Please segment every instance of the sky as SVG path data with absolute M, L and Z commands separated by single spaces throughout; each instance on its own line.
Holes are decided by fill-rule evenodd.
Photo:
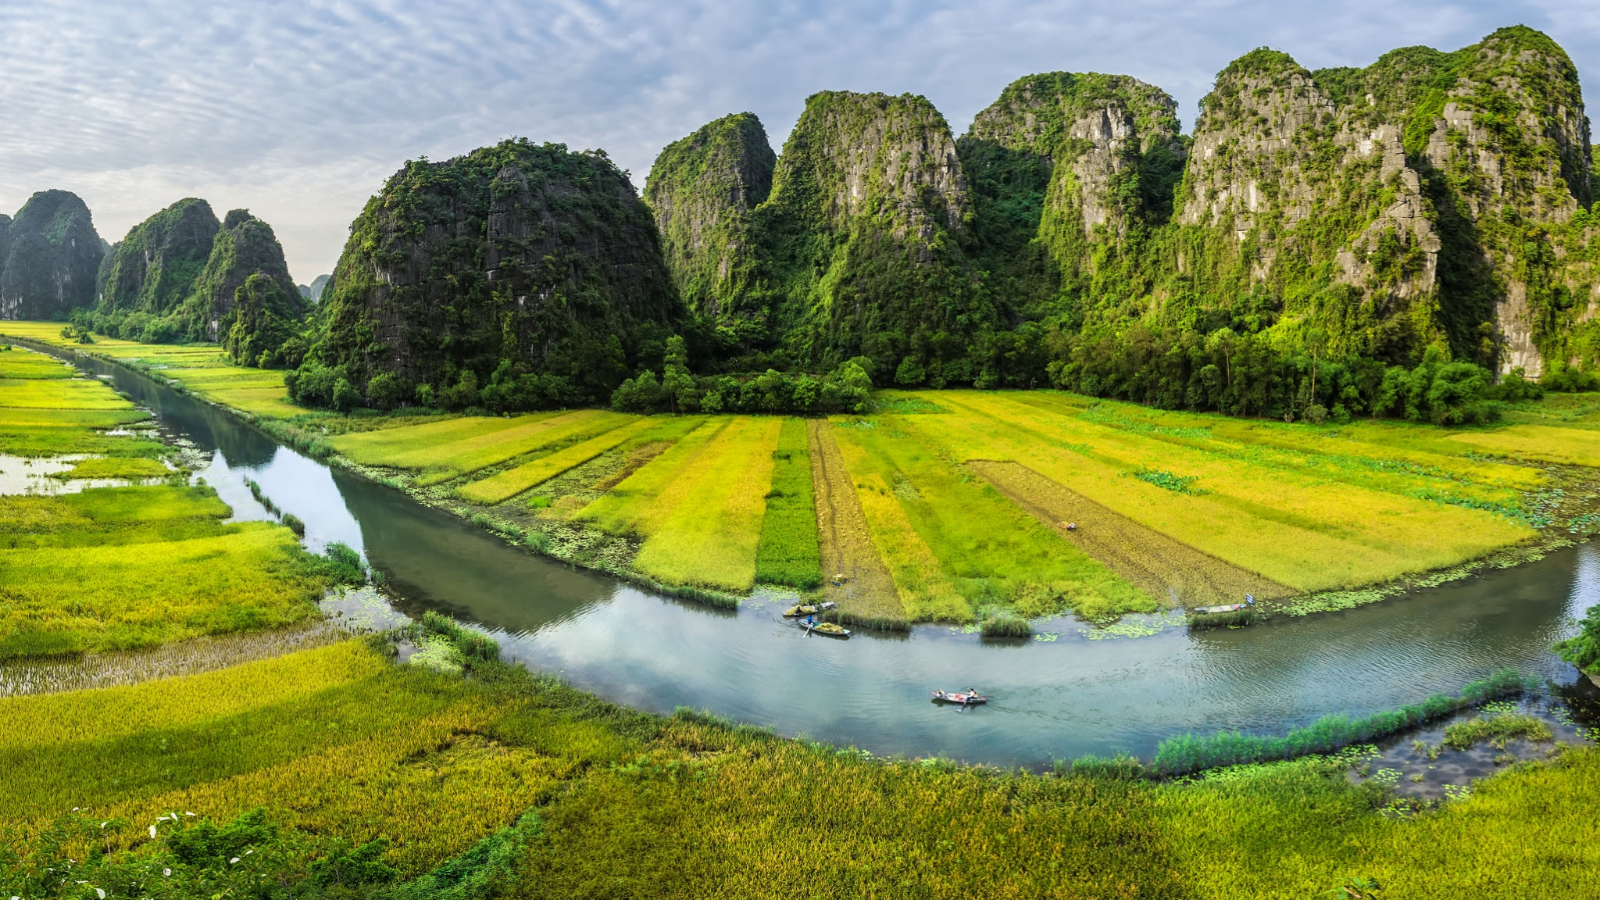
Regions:
M 723 114 L 757 113 L 778 150 L 811 94 L 823 89 L 924 94 L 958 133 L 1015 78 L 1031 73 L 1062 70 L 1129 74 L 1162 87 L 1177 100 L 1186 131 L 1217 70 L 1258 45 L 1285 51 L 1307 68 L 1369 64 L 1389 49 L 1420 44 L 1453 51 L 1505 25 L 1526 24 L 1555 37 L 1577 64 L 1587 96 L 1600 96 L 1600 3 L 1551 0 L 1432 2 L 1425 0 L 1132 0 L 1061 2 L 1014 0 L 883 0 L 879 2 L 732 2 L 725 0 L 492 0 L 279 3 L 272 0 L 0 0 L 0 212 L 13 214 L 35 190 L 70 189 L 86 199 L 101 235 L 113 243 L 145 217 L 185 196 L 204 197 L 218 212 L 245 207 L 274 226 L 297 282 L 331 271 L 363 203 L 409 158 L 445 159 L 512 136 L 605 150 L 641 187 L 659 148 Z

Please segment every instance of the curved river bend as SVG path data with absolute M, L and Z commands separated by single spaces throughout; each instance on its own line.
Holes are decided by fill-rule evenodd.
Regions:
M 1530 564 L 1354 610 L 1234 630 L 1189 633 L 1177 626 L 1150 637 L 1092 640 L 1070 619 L 1035 626 L 1060 635 L 1054 641 L 996 644 L 940 626 L 919 627 L 906 636 L 858 635 L 847 642 L 806 636 L 779 615 L 779 605 L 752 601 L 736 613 L 658 596 L 511 547 L 450 514 L 419 505 L 401 493 L 300 455 L 226 413 L 118 365 L 76 359 L 157 414 L 163 429 L 212 454 L 203 476 L 244 519 L 268 517 L 242 483 L 252 477 L 278 506 L 304 520 L 312 548 L 338 540 L 360 549 L 385 577 L 398 609 L 413 616 L 432 608 L 493 634 L 508 657 L 616 702 L 661 713 L 684 705 L 797 736 L 856 746 L 880 755 L 931 756 L 1015 767 L 1122 749 L 1147 757 L 1160 740 L 1177 732 L 1234 729 L 1279 732 L 1336 711 L 1360 715 L 1456 690 L 1465 682 L 1508 667 L 1549 678 L 1573 699 L 1593 700 L 1600 692 L 1547 650 L 1600 596 L 1600 550 L 1587 543 Z M 968 711 L 933 706 L 930 689 L 971 687 L 989 694 L 991 705 Z

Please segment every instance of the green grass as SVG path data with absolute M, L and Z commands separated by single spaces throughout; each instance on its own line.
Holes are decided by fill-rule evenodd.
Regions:
M 207 861 L 174 853 L 173 833 L 204 817 L 223 823 L 258 805 L 280 832 L 259 838 L 237 865 L 318 898 L 312 863 L 384 836 L 374 850 L 399 879 L 345 888 L 345 897 L 432 898 L 464 873 L 490 873 L 498 895 L 566 897 L 836 897 L 1308 898 L 1357 876 L 1378 881 L 1390 897 L 1453 900 L 1491 883 L 1497 896 L 1578 898 L 1600 892 L 1600 847 L 1588 838 L 1600 796 L 1600 750 L 1575 748 L 1551 764 L 1515 767 L 1426 816 L 1385 817 L 1383 789 L 1346 780 L 1347 762 L 1318 758 L 1221 770 L 1192 783 L 1133 780 L 1104 765 L 1097 774 L 1031 775 L 928 761 L 888 761 L 730 726 L 688 711 L 666 718 L 629 712 L 501 663 L 481 662 L 468 680 L 390 663 L 359 641 L 213 672 L 96 691 L 0 700 L 0 767 L 0 828 L 10 827 L 17 858 L 0 857 L 0 885 L 8 896 L 82 896 L 26 888 L 30 872 L 56 858 L 46 840 L 58 815 L 83 824 L 58 851 L 75 859 L 76 877 L 119 897 L 120 878 L 151 864 L 167 898 L 212 897 L 234 872 L 225 853 L 202 884 L 198 871 Z M 520 821 L 525 840 L 508 840 L 504 829 Z
M 170 470 L 158 460 L 136 457 L 100 458 L 96 457 L 74 462 L 71 469 L 54 476 L 63 479 L 146 479 L 163 477 L 170 474 Z
M 790 586 L 807 590 L 821 585 L 818 531 L 806 421 L 792 418 L 783 420 L 777 446 L 773 453 L 773 470 L 756 562 L 755 581 Z

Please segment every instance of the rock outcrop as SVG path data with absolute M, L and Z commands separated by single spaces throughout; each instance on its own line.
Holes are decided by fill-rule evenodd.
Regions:
M 995 319 L 962 248 L 970 238 L 972 203 L 949 125 L 925 97 L 825 92 L 810 97 L 779 158 L 770 198 L 756 212 L 765 265 L 761 287 L 775 339 L 801 364 L 825 368 L 858 354 L 872 357 L 891 373 L 915 345 L 926 348 L 929 366 L 956 365 L 963 336 Z
M 34 194 L 5 229 L 8 246 L 4 263 L 0 268 L 0 319 L 47 319 L 63 317 L 74 309 L 90 306 L 94 302 L 95 280 L 107 248 L 93 226 L 90 212 L 79 196 L 67 191 L 49 190 Z
M 385 395 L 401 384 L 403 398 L 420 389 L 431 398 L 456 389 L 463 405 L 477 405 L 477 385 L 511 383 L 542 393 L 537 402 L 600 402 L 642 362 L 659 365 L 666 337 L 682 328 L 687 318 L 665 263 L 651 214 L 623 173 L 602 152 L 569 153 L 565 146 L 515 139 L 444 162 L 412 161 L 392 177 L 359 216 L 320 306 L 328 332 L 306 365 L 335 370 L 357 390 L 366 392 L 379 375 Z
M 185 330 L 192 339 L 222 341 L 233 328 L 233 312 L 238 294 L 252 276 L 264 275 L 281 295 L 279 302 L 299 319 L 305 315 L 306 306 L 288 272 L 282 249 L 270 225 L 241 208 L 228 212 L 216 234 L 204 266 L 194 280 L 194 287 L 181 312 Z M 255 365 L 254 358 L 240 361 Z
M 321 296 L 331 276 L 326 274 L 319 276 L 312 281 L 310 285 L 298 285 L 298 291 L 302 297 L 314 304 L 320 302 Z
M 1161 89 L 1127 76 L 1057 72 L 1024 77 L 1009 85 L 995 102 L 978 114 L 959 144 L 962 163 L 977 195 L 979 234 L 985 261 L 992 275 L 1011 276 L 994 286 L 1023 307 L 1024 316 L 1044 315 L 1064 284 L 1071 285 L 1088 275 L 1094 260 L 1087 247 L 1099 234 L 1113 242 L 1125 240 L 1132 225 L 1158 226 L 1170 217 L 1174 185 L 1182 173 L 1185 151 L 1174 100 Z M 1038 268 L 1028 245 L 1032 244 L 1053 276 L 1042 281 L 1026 277 Z
M 776 158 L 759 119 L 749 112 L 720 118 L 662 150 L 653 165 L 642 196 L 653 212 L 665 255 L 681 296 L 692 310 L 719 324 L 736 328 L 740 323 L 741 299 L 747 295 L 758 266 L 759 253 L 752 231 L 752 213 L 770 194 Z
M 1454 54 L 1416 47 L 1392 52 L 1367 69 L 1303 70 L 1285 55 L 1261 49 L 1233 63 L 1220 75 L 1197 126 L 1177 220 L 1202 232 L 1190 235 L 1175 261 L 1193 284 L 1219 286 L 1217 294 L 1265 291 L 1279 298 L 1282 311 L 1360 354 L 1396 362 L 1415 360 L 1429 343 L 1446 341 L 1457 357 L 1539 375 L 1547 353 L 1567 355 L 1566 340 L 1592 293 L 1593 267 L 1570 251 L 1589 242 L 1567 228 L 1577 212 L 1591 203 L 1590 148 L 1575 69 L 1560 48 L 1536 31 L 1511 27 Z
M 106 258 L 99 280 L 96 310 L 102 316 L 140 312 L 163 317 L 176 310 L 190 295 L 211 254 L 220 225 L 209 204 L 202 199 L 188 198 L 177 202 L 134 227 Z

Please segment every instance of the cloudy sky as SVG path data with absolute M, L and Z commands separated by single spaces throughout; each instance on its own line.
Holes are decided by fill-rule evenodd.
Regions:
M 640 186 L 659 147 L 728 112 L 754 111 L 779 148 L 810 93 L 826 89 L 920 93 L 933 100 L 958 134 L 1014 77 L 1057 70 L 1128 73 L 1163 87 L 1178 99 L 1186 130 L 1216 71 L 1256 45 L 1285 50 L 1308 68 L 1367 64 L 1391 48 L 1419 44 L 1455 50 L 1503 25 L 1523 23 L 1546 31 L 1565 47 L 1583 74 L 1586 95 L 1600 97 L 1600 5 L 1587 0 L 1353 0 L 1117 0 L 1106 2 L 1028 2 L 1024 0 L 889 0 L 877 3 L 703 0 L 398 0 L 282 3 L 271 0 L 0 0 L 0 212 L 14 213 L 34 190 L 64 187 L 86 198 L 102 236 L 113 242 L 147 215 L 184 196 L 204 196 L 218 212 L 246 206 L 276 227 L 295 279 L 304 282 L 332 269 L 354 215 L 406 158 L 442 159 L 512 135 L 607 150 Z

